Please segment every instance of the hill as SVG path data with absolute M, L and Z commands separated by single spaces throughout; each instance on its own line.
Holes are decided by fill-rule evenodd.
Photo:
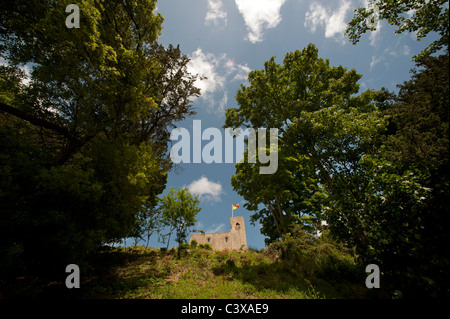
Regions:
M 346 298 L 367 298 L 368 289 L 364 285 L 364 277 L 359 274 L 352 273 L 350 268 L 359 269 L 356 265 L 348 265 L 347 269 L 334 270 L 330 268 L 319 270 L 316 264 L 316 269 L 311 269 L 311 265 L 294 264 L 285 260 L 268 248 L 262 251 L 251 250 L 243 251 L 216 251 L 200 247 L 187 249 L 163 251 L 139 246 L 131 248 L 119 248 L 104 252 L 96 256 L 94 263 L 98 266 L 83 280 L 80 298 L 154 298 L 193 299 L 226 298 L 253 299 L 260 298 L 275 299 Z

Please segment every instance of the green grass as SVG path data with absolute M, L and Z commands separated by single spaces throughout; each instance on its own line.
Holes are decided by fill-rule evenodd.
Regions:
M 306 276 L 302 270 L 302 265 L 288 264 L 266 251 L 260 252 L 252 250 L 244 251 L 217 251 L 200 248 L 184 250 L 179 257 L 174 249 L 163 253 L 157 249 L 134 247 L 135 248 L 116 249 L 98 254 L 93 262 L 96 267 L 82 279 L 82 298 L 121 298 L 132 299 L 136 298 L 193 299 L 202 298 L 231 299 L 235 298 L 244 299 L 248 298 L 255 299 L 263 298 L 272 299 L 365 298 L 367 291 L 363 280 L 359 282 L 316 276 Z

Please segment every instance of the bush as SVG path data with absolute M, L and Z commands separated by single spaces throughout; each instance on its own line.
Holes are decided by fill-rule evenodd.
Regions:
M 321 237 L 317 237 L 305 231 L 301 225 L 294 224 L 291 228 L 291 232 L 286 235 L 283 240 L 272 244 L 268 247 L 267 254 L 281 259 L 286 271 L 291 272 L 300 272 L 306 276 L 311 277 L 323 277 L 331 280 L 344 277 L 346 280 L 354 279 L 355 274 L 359 273 L 359 268 L 349 250 L 342 245 L 332 240 L 325 231 Z
M 208 244 L 201 244 L 197 247 L 208 250 L 213 250 L 213 248 Z
M 186 250 L 190 248 L 190 245 L 187 243 L 183 243 L 179 245 L 178 248 L 180 250 Z
M 177 255 L 179 260 L 181 257 L 182 252 L 185 256 L 185 252 L 186 254 L 188 249 L 189 249 L 190 245 L 187 243 L 183 243 L 179 245 L 177 251 Z

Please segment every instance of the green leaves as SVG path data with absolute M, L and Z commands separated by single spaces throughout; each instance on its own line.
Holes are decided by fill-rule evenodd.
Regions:
M 19 244 L 27 261 L 38 260 L 45 264 L 54 259 L 60 262 L 70 254 L 83 255 L 106 242 L 117 241 L 133 232 L 141 213 L 154 206 L 167 181 L 167 172 L 173 166 L 168 153 L 169 131 L 177 122 L 193 114 L 192 98 L 199 95 L 199 89 L 194 86 L 196 77 L 187 72 L 188 57 L 182 54 L 179 47 L 164 47 L 156 42 L 161 32 L 163 17 L 155 12 L 156 0 L 110 1 L 82 1 L 76 4 L 80 7 L 80 28 L 67 29 L 65 22 L 67 14 L 64 10 L 70 1 L 33 1 L 21 0 L 7 6 L 2 5 L 0 12 L 0 52 L 9 65 L 0 67 L 0 138 L 6 141 L 9 132 L 18 132 L 0 153 L 2 163 L 0 197 L 2 208 L 1 230 L 19 229 L 18 235 L 11 231 L 1 231 L 0 254 L 7 253 L 14 243 Z M 19 67 L 25 64 L 31 69 L 30 82 L 25 85 L 22 80 L 24 75 Z M 39 257 L 39 249 L 48 250 L 50 256 Z M 42 241 L 35 240 L 43 233 Z M 68 252 L 64 258 L 60 251 Z
M 198 206 L 200 202 L 197 196 L 192 195 L 187 188 L 179 188 L 176 192 L 173 187 L 171 187 L 168 194 L 160 198 L 158 210 L 161 212 L 161 220 L 163 226 L 169 227 L 169 232 L 162 237 L 164 238 L 168 236 L 167 248 L 169 247 L 171 234 L 174 229 L 176 232 L 176 240 L 179 245 L 185 242 L 190 231 L 190 227 L 194 226 L 196 222 L 196 215 L 200 212 L 201 208 Z
M 379 19 L 387 20 L 388 23 L 397 27 L 395 33 L 411 32 L 415 32 L 417 36 L 418 41 L 432 33 L 438 33 L 439 39 L 434 41 L 424 50 L 419 55 L 415 56 L 416 61 L 419 61 L 442 49 L 448 48 L 449 34 L 449 12 L 448 1 L 444 0 L 435 0 L 431 1 L 419 0 L 387 1 L 388 0 L 371 0 L 370 5 L 376 5 L 379 9 Z M 355 10 L 355 15 L 349 23 L 346 32 L 353 44 L 358 42 L 362 34 L 370 30 L 375 31 L 368 26 L 366 22 L 371 12 L 365 8 L 359 8 Z
M 242 163 L 236 165 L 236 172 L 231 181 L 233 187 L 247 202 L 243 206 L 255 212 L 251 217 L 252 222 L 260 221 L 267 243 L 283 238 L 289 241 L 289 224 L 301 224 L 309 233 L 317 230 L 321 220 L 326 220 L 330 234 L 349 247 L 354 247 L 361 263 L 376 263 L 383 270 L 386 284 L 391 288 L 395 287 L 412 296 L 435 290 L 434 294 L 444 294 L 445 286 L 437 283 L 447 280 L 439 265 L 448 264 L 448 257 L 442 253 L 448 243 L 447 232 L 442 228 L 448 215 L 448 202 L 443 199 L 448 193 L 448 55 L 424 60 L 419 64 L 423 69 L 414 72 L 411 80 L 401 85 L 398 97 L 384 90 L 378 91 L 368 90 L 359 94 L 358 74 L 341 66 L 331 68 L 328 61 L 318 58 L 317 48 L 310 44 L 305 50 L 287 53 L 282 65 L 276 64 L 273 58 L 266 62 L 263 70 L 251 72 L 248 87 L 242 85 L 236 96 L 240 108 L 227 110 L 226 127 L 246 126 L 255 128 L 275 126 L 279 128 L 278 171 L 272 175 L 258 175 L 258 164 Z M 411 265 L 419 265 L 420 270 L 411 272 Z M 428 264 L 426 260 L 441 260 L 441 263 Z
M 236 165 L 236 173 L 232 178 L 232 184 L 235 190 L 247 200 L 246 208 L 258 212 L 251 217 L 253 221 L 259 220 L 263 225 L 262 232 L 269 236 L 269 241 L 278 238 L 287 232 L 288 226 L 292 223 L 302 223 L 307 220 L 317 227 L 320 222 L 326 192 L 350 187 L 343 180 L 342 176 L 355 175 L 363 153 L 373 147 L 375 141 L 374 137 L 384 130 L 385 120 L 380 114 L 375 100 L 380 100 L 381 92 L 367 91 L 358 96 L 359 87 L 357 83 L 361 76 L 354 70 L 348 70 L 342 66 L 331 67 L 328 60 L 319 58 L 317 48 L 310 43 L 307 48 L 286 54 L 282 65 L 278 65 L 272 58 L 264 64 L 264 70 L 252 71 L 249 75 L 249 87 L 241 86 L 236 95 L 239 109 L 227 109 L 225 127 L 236 127 L 242 124 L 254 128 L 265 127 L 279 127 L 279 161 L 278 170 L 275 174 L 264 176 L 258 174 L 257 165 L 246 163 Z M 275 229 L 270 223 L 275 224 Z
M 448 195 L 448 189 L 444 189 L 448 183 L 443 181 L 448 179 L 448 112 L 444 111 L 448 109 L 448 54 L 437 58 L 429 58 L 423 62 L 426 67 L 419 72 L 415 72 L 412 80 L 404 83 L 393 103 L 384 107 L 383 120 L 372 122 L 374 130 L 368 129 L 368 148 L 363 148 L 364 152 L 352 174 L 343 175 L 338 185 L 342 186 L 329 196 L 329 208 L 326 213 L 330 230 L 334 235 L 351 245 L 355 245 L 361 260 L 366 263 L 376 261 L 379 266 L 385 269 L 385 278 L 391 287 L 396 287 L 409 296 L 417 296 L 431 294 L 438 295 L 444 293 L 445 288 L 439 284 L 445 277 L 437 265 L 430 265 L 427 260 L 438 257 L 443 263 L 448 263 L 448 256 L 441 253 L 448 242 L 447 231 L 440 226 L 446 224 L 448 213 L 448 203 L 442 199 Z M 411 273 L 411 265 L 416 265 L 421 270 Z M 374 129 L 377 125 L 385 126 L 387 131 Z M 422 281 L 423 276 L 434 279 L 430 281 Z

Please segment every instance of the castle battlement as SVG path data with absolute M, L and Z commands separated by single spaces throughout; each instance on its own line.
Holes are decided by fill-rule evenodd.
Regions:
M 228 249 L 232 250 L 247 249 L 247 243 L 245 230 L 244 219 L 242 216 L 230 217 L 230 232 L 210 233 L 206 233 L 192 234 L 190 238 L 190 243 L 194 240 L 199 244 L 208 244 L 215 249 L 220 250 Z

